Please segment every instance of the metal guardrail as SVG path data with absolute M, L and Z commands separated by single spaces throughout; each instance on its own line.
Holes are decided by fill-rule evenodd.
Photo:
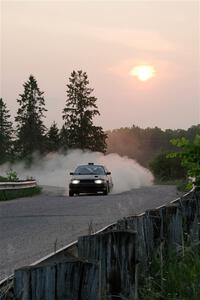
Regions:
M 15 190 L 24 189 L 28 188 L 35 187 L 37 184 L 36 180 L 29 180 L 25 181 L 11 182 L 0 182 L 0 190 Z

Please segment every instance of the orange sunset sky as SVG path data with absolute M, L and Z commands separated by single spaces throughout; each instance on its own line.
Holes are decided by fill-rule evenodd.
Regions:
M 88 73 L 90 84 L 94 89 L 94 94 L 98 99 L 97 105 L 101 114 L 94 122 L 106 129 L 110 129 L 135 125 L 142 127 L 181 128 L 187 128 L 200 122 L 200 83 L 199 79 L 200 61 L 199 53 L 200 35 L 199 1 L 175 1 L 171 0 L 147 1 L 58 1 L 17 1 L 3 0 L 1 4 L 1 91 L 0 95 L 6 103 L 11 112 L 13 119 L 17 109 L 16 99 L 23 90 L 22 84 L 27 80 L 29 75 L 33 74 L 36 78 L 40 89 L 45 92 L 46 106 L 48 110 L 45 122 L 48 126 L 55 120 L 60 127 L 62 123 L 61 112 L 65 105 L 67 80 L 72 70 L 82 69 Z

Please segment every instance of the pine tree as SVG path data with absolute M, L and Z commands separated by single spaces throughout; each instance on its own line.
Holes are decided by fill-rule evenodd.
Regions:
M 45 101 L 43 95 L 44 92 L 41 92 L 38 87 L 36 79 L 31 74 L 29 78 L 24 85 L 24 93 L 20 95 L 20 99 L 16 100 L 19 104 L 19 108 L 15 120 L 17 123 L 17 150 L 20 158 L 31 159 L 32 153 L 36 151 L 43 154 L 45 147 L 45 134 L 46 128 L 43 123 L 44 114 L 47 110 L 45 108 Z
M 60 146 L 60 139 L 59 130 L 56 123 L 54 121 L 50 128 L 48 132 L 47 133 L 46 138 L 47 136 L 47 151 L 50 152 L 55 152 L 59 150 Z
M 105 152 L 106 148 L 106 142 L 105 142 L 107 135 L 104 133 L 102 128 L 93 125 L 93 119 L 96 115 L 100 115 L 96 104 L 97 98 L 91 95 L 94 90 L 88 87 L 89 83 L 88 77 L 86 72 L 81 71 L 73 71 L 69 80 L 69 84 L 67 84 L 67 95 L 66 106 L 63 111 L 63 119 L 66 121 L 64 126 L 68 134 L 69 148 L 89 149 L 95 151 Z
M 68 130 L 67 130 L 65 125 L 63 125 L 60 131 L 60 144 L 62 151 L 63 149 L 65 153 L 69 148 L 69 143 L 68 134 Z
M 13 133 L 12 124 L 10 120 L 10 118 L 9 109 L 8 111 L 6 105 L 4 102 L 2 98 L 0 98 L 0 164 L 6 161 L 11 159 L 12 143 L 12 135 Z

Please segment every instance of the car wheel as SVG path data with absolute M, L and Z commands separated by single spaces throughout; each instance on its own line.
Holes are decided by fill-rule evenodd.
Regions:
M 109 191 L 109 188 L 107 183 L 106 189 L 103 193 L 104 195 L 108 195 Z
M 72 197 L 74 196 L 74 194 L 70 189 L 69 194 L 69 196 Z

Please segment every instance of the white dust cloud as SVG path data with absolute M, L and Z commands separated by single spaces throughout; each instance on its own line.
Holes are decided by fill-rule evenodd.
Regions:
M 18 163 L 12 166 L 12 169 L 17 172 L 19 178 L 24 179 L 32 177 L 37 180 L 39 185 L 44 185 L 62 187 L 66 188 L 67 192 L 70 179 L 69 171 L 74 171 L 77 165 L 84 164 L 91 162 L 105 165 L 110 172 L 111 170 L 114 186 L 113 193 L 119 193 L 143 186 L 151 186 L 153 181 L 153 176 L 149 170 L 142 167 L 135 161 L 126 157 L 122 157 L 117 154 L 113 154 L 103 155 L 102 153 L 77 150 L 69 151 L 67 155 L 56 153 L 52 153 L 43 158 L 39 158 L 35 154 L 34 162 L 30 169 L 26 169 L 24 164 Z M 9 169 L 8 165 L 0 166 L 0 171 L 5 173 Z

